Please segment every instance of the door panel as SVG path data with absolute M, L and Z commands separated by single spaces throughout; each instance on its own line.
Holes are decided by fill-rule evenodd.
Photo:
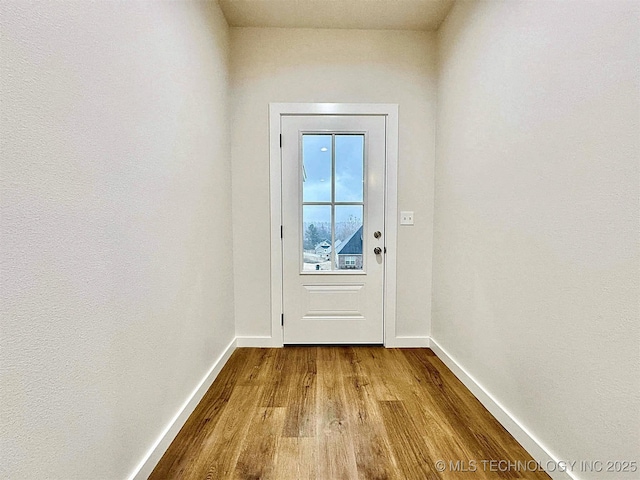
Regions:
M 384 207 L 385 116 L 320 116 L 281 116 L 282 145 L 283 271 L 284 344 L 319 343 L 383 343 Z M 377 246 L 381 253 L 373 252 Z
M 344 317 L 364 318 L 362 314 L 361 307 L 363 289 L 364 285 L 359 284 L 341 285 L 303 285 L 306 290 L 308 308 L 302 319 Z

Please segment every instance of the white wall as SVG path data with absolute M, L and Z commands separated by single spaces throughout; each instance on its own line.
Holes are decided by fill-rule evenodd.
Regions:
M 1 231 L 0 416 L 2 424 L 0 478 L 117 479 L 130 474 L 234 335 L 231 248 L 229 140 L 227 134 L 228 28 L 215 3 L 169 2 L 17 2 L 0 3 L 1 61 Z
M 415 227 L 399 227 L 398 244 L 398 281 L 397 336 L 428 336 L 430 327 L 431 267 L 433 209 L 433 186 L 435 106 L 435 34 L 419 32 L 246 28 L 231 28 L 232 47 L 233 133 L 232 137 L 234 240 L 234 261 L 237 334 L 243 336 L 270 336 L 269 172 L 268 103 L 273 102 L 399 103 L 400 138 L 399 157 L 399 209 L 415 210 Z
M 458 2 L 439 31 L 439 65 L 434 253 L 433 337 L 560 460 L 640 460 L 639 270 L 638 227 L 640 129 L 639 6 L 638 2 L 549 2 L 496 1 L 490 2 Z M 578 478 L 603 479 L 603 473 L 576 473 Z M 638 478 L 638 473 L 624 475 L 606 474 L 606 478 Z

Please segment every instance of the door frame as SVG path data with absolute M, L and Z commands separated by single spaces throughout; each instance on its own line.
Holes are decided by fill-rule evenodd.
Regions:
M 282 168 L 281 141 L 281 117 L 292 115 L 330 115 L 365 116 L 369 115 L 385 117 L 385 141 L 386 147 L 385 170 L 385 196 L 384 203 L 385 245 L 386 249 L 383 285 L 383 326 L 385 347 L 393 347 L 396 343 L 396 277 L 398 214 L 397 201 L 398 141 L 398 104 L 307 103 L 269 103 L 270 182 L 270 218 L 271 232 L 270 236 L 271 330 L 271 339 L 262 346 L 280 347 L 284 345 L 284 330 L 282 324 L 283 300 L 283 264 L 281 231 L 282 221 Z

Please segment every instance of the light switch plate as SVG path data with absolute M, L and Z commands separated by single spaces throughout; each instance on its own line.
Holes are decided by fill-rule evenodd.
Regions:
M 403 225 L 414 225 L 414 212 L 412 211 L 401 211 L 400 214 L 400 224 Z

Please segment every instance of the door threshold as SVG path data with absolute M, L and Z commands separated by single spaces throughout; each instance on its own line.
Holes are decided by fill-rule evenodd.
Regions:
M 384 343 L 321 343 L 301 343 L 303 344 L 295 343 L 290 343 L 282 345 L 285 347 L 384 347 Z

